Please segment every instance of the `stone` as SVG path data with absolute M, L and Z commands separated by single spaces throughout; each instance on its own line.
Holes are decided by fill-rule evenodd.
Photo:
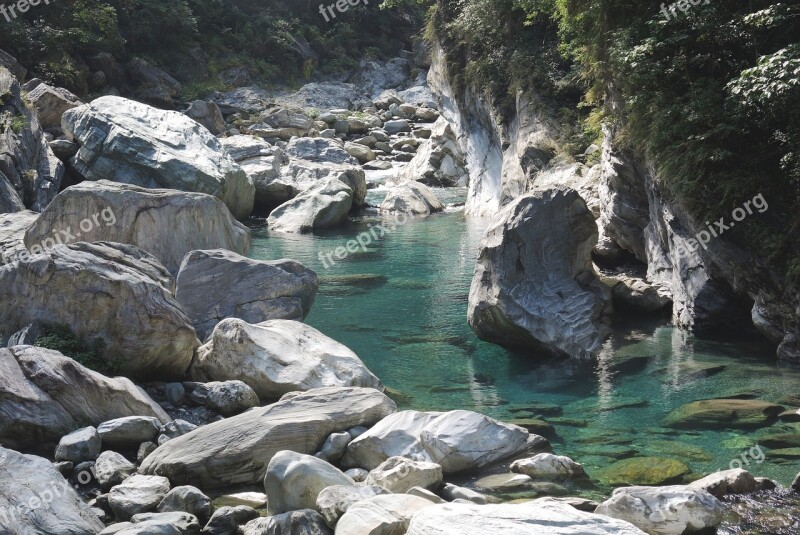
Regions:
M 163 108 L 171 108 L 175 105 L 173 98 L 181 91 L 181 84 L 171 76 L 163 70 L 152 65 L 142 58 L 134 57 L 125 66 L 125 73 L 135 87 L 134 98 L 143 102 Z
M 105 451 L 100 454 L 95 463 L 94 470 L 95 477 L 102 489 L 107 490 L 121 483 L 136 472 L 136 465 L 132 463 L 119 453 L 112 451 Z
M 102 446 L 102 441 L 95 427 L 89 426 L 77 430 L 61 438 L 55 452 L 55 461 L 69 461 L 74 463 L 78 463 L 84 461 L 94 461 L 100 454 Z
M 414 514 L 435 505 L 425 498 L 404 494 L 390 494 L 377 496 L 352 504 L 336 524 L 336 535 L 401 535 L 405 533 Z
M 137 474 L 128 478 L 122 483 L 112 488 L 108 495 L 109 506 L 118 520 L 125 521 L 137 514 L 154 511 L 159 504 L 170 490 L 169 480 L 165 477 Z
M 98 348 L 100 359 L 107 363 L 113 361 L 125 376 L 138 379 L 154 378 L 165 379 L 184 376 L 198 343 L 191 323 L 172 296 L 173 282 L 167 270 L 153 257 L 132 246 L 115 243 L 80 243 L 60 246 L 17 262 L 0 272 L 0 338 L 10 335 L 32 323 L 65 326 L 78 338 L 90 343 L 103 342 Z
M 8 446 L 18 448 L 35 447 L 50 443 L 55 443 L 83 423 L 97 425 L 109 419 L 136 414 L 143 414 L 155 417 L 162 422 L 169 422 L 169 416 L 152 399 L 129 380 L 121 377 L 110 379 L 88 369 L 55 351 L 29 346 L 16 346 L 9 349 L 0 348 L 0 440 Z
M 10 213 L 0 213 L 0 269 L 4 268 L 6 264 L 11 263 L 23 255 L 27 255 L 27 249 L 24 242 L 24 235 L 27 230 L 38 218 L 39 214 L 33 211 L 23 210 Z M 25 207 L 21 205 L 20 210 Z
M 427 186 L 416 182 L 409 182 L 390 189 L 380 207 L 380 211 L 395 212 L 401 212 L 416 215 L 424 215 L 444 211 L 444 206 Z
M 197 535 L 200 531 L 200 525 L 197 518 L 193 515 L 182 512 L 169 512 L 167 513 L 142 513 L 134 515 L 129 522 L 130 526 L 116 532 L 119 535 Z
M 342 432 L 340 433 L 332 433 L 327 439 L 316 456 L 331 463 L 336 462 L 342 457 L 348 445 L 352 439 L 350 434 L 346 432 Z
M 622 460 L 600 470 L 595 474 L 599 480 L 611 486 L 630 485 L 661 485 L 680 482 L 684 476 L 690 473 L 690 468 L 683 462 L 673 459 L 654 457 L 636 457 Z
M 287 199 L 280 200 L 273 198 L 273 183 L 279 183 L 282 176 L 282 168 L 289 160 L 287 155 L 280 147 L 274 146 L 260 138 L 246 135 L 234 135 L 220 140 L 223 147 L 240 166 L 253 182 L 255 188 L 254 207 L 259 208 L 270 208 L 277 202 L 282 202 Z
M 256 519 L 249 522 L 243 528 L 242 535 L 297 535 L 302 534 L 325 535 L 333 535 L 333 531 L 329 529 L 321 515 L 315 511 L 306 509 L 289 512 L 269 517 Z
M 645 535 L 644 531 L 625 521 L 580 511 L 567 504 L 559 502 L 551 498 L 543 498 L 521 504 L 481 505 L 459 503 L 438 505 L 421 510 L 415 514 L 405 535 L 478 535 L 501 534 L 530 535 Z
M 340 226 L 346 222 L 348 214 L 353 204 L 353 190 L 343 182 L 337 179 L 331 178 L 276 208 L 269 216 L 268 223 L 270 229 L 281 232 L 307 233 L 312 231 Z
M 722 503 L 713 496 L 705 491 L 682 486 L 670 486 L 666 487 L 628 487 L 616 489 L 611 498 L 602 503 L 596 510 L 597 514 L 626 521 L 649 533 L 657 535 L 680 535 L 686 532 L 691 532 L 714 528 L 722 522 L 725 509 Z
M 0 518 L 0 532 L 11 534 L 48 534 L 53 533 L 76 534 L 95 534 L 103 530 L 103 524 L 91 509 L 49 461 L 43 458 L 31 455 L 24 455 L 13 450 L 0 447 L 0 460 L 2 464 L 0 471 Z
M 347 510 L 351 505 L 375 496 L 389 493 L 388 489 L 378 486 L 335 485 L 327 487 L 320 492 L 317 496 L 315 509 L 321 513 L 327 525 L 332 528 L 335 527 L 339 519 Z
M 469 411 L 458 410 L 445 413 L 428 423 L 420 433 L 420 441 L 433 462 L 441 465 L 444 473 L 447 474 L 479 468 L 527 450 L 529 434 L 525 429 L 516 426 L 504 424 L 481 414 Z
M 348 143 L 345 144 L 345 149 L 349 154 L 357 159 L 361 164 L 376 160 L 376 154 L 368 146 L 357 143 Z
M 195 487 L 186 485 L 173 488 L 166 494 L 157 507 L 157 511 L 161 513 L 170 512 L 186 512 L 196 517 L 203 525 L 209 521 L 212 512 L 211 499 Z
M 585 357 L 596 353 L 610 330 L 604 322 L 610 310 L 609 289 L 597 277 L 592 266 L 591 251 L 597 241 L 598 233 L 594 218 L 576 191 L 562 187 L 534 191 L 511 202 L 494 220 L 481 243 L 478 261 L 470 291 L 468 316 L 471 327 L 481 339 L 509 347 L 534 348 L 550 354 Z
M 68 110 L 84 104 L 76 95 L 63 88 L 55 88 L 45 83 L 41 83 L 29 91 L 26 98 L 33 105 L 36 110 L 39 121 L 44 129 L 60 128 L 62 115 Z
M 389 135 L 393 135 L 398 134 L 404 132 L 411 132 L 411 128 L 410 124 L 407 120 L 403 119 L 398 119 L 384 122 L 383 128 Z
M 259 517 L 259 512 L 250 507 L 244 506 L 231 507 L 225 506 L 215 510 L 211 518 L 202 531 L 204 535 L 239 535 L 239 526 L 243 525 L 254 519 Z
M 227 318 L 238 318 L 250 323 L 257 323 L 274 319 L 303 320 L 311 310 L 319 285 L 316 273 L 294 260 L 263 261 L 250 259 L 229 251 L 218 249 L 191 252 L 184 258 L 177 276 L 176 298 L 191 320 L 200 338 L 205 339 L 219 322 Z
M 234 318 L 221 321 L 214 330 L 208 343 L 199 349 L 191 374 L 196 380 L 228 380 L 237 379 L 247 383 L 262 400 L 276 399 L 288 392 L 324 387 L 355 386 L 383 389 L 382 383 L 372 374 L 355 354 L 343 345 L 327 337 L 312 327 L 296 321 L 286 320 L 272 320 L 253 325 Z
M 240 492 L 238 493 L 228 494 L 219 497 L 215 499 L 212 505 L 216 508 L 222 506 L 232 506 L 245 505 L 257 509 L 262 509 L 266 507 L 267 503 L 267 495 L 261 492 Z
M 191 484 L 206 491 L 217 488 L 238 485 L 252 485 L 262 480 L 272 457 L 279 451 L 287 450 L 312 455 L 331 433 L 347 430 L 358 425 L 373 425 L 396 410 L 396 404 L 379 391 L 369 388 L 323 388 L 301 393 L 286 394 L 278 403 L 254 409 L 233 417 L 205 425 L 185 435 L 168 441 L 146 459 L 140 468 L 140 473 L 165 475 L 178 484 Z
M 129 416 L 108 421 L 102 423 L 97 427 L 97 431 L 104 444 L 108 445 L 137 446 L 141 443 L 154 440 L 158 435 L 161 427 L 161 423 L 157 418 L 151 417 Z
M 260 404 L 258 396 L 248 385 L 241 381 L 236 380 L 216 381 L 197 386 L 191 395 L 191 399 L 197 403 L 202 404 L 226 417 L 236 415 Z
M 771 424 L 785 408 L 767 401 L 748 399 L 711 399 L 691 402 L 679 407 L 668 414 L 665 420 L 666 427 L 683 428 L 715 429 L 726 428 L 748 428 L 761 427 Z
M 226 125 L 219 106 L 213 101 L 194 100 L 190 105 L 185 114 L 209 130 L 212 134 L 217 135 L 223 133 L 226 129 Z
M 444 118 L 440 118 L 426 131 L 421 133 L 417 130 L 416 135 L 422 134 L 422 138 L 427 140 L 419 144 L 419 148 L 407 167 L 398 173 L 398 181 L 418 181 L 429 186 L 448 187 L 467 184 L 469 175 L 466 157 L 459 144 L 456 136 L 451 126 Z
M 155 257 L 172 273 L 176 273 L 187 253 L 199 249 L 225 249 L 246 255 L 250 246 L 250 230 L 234 219 L 224 204 L 217 198 L 204 194 L 162 189 L 152 189 L 100 180 L 96 182 L 88 181 L 69 187 L 54 199 L 25 233 L 25 242 L 28 249 L 45 242 L 65 229 L 74 231 L 74 237 L 61 239 L 64 244 L 77 241 L 88 242 L 113 242 L 130 244 Z M 88 229 L 83 224 L 89 222 Z
M 402 457 L 391 457 L 370 472 L 365 481 L 365 485 L 371 485 L 383 487 L 393 493 L 404 493 L 414 487 L 421 487 L 425 489 L 433 489 L 441 486 L 443 479 L 442 467 L 434 463 L 413 460 Z
M 423 498 L 435 504 L 446 503 L 442 498 L 430 491 L 421 487 L 413 487 L 404 494 L 406 494 Z
M 186 434 L 198 428 L 198 426 L 187 421 L 179 419 L 176 419 L 162 426 L 160 433 L 165 435 L 172 439 Z
M 165 385 L 165 396 L 168 401 L 173 404 L 176 405 L 180 404 L 185 398 L 186 394 L 185 387 L 180 383 L 177 382 L 173 383 L 169 383 Z M 184 310 L 187 308 L 182 305 Z
M 731 494 L 748 494 L 757 491 L 757 484 L 755 479 L 751 473 L 742 469 L 734 469 L 713 473 L 689 484 L 688 488 L 703 490 L 718 498 Z
M 353 468 L 345 471 L 346 475 L 358 483 L 364 482 L 369 473 L 367 470 L 359 468 Z
M 540 453 L 530 458 L 517 460 L 509 466 L 513 472 L 524 474 L 536 479 L 569 479 L 586 477 L 586 473 L 581 464 L 577 463 L 568 457 L 555 455 L 548 453 Z
M 649 284 L 644 278 L 622 274 L 617 276 L 603 278 L 603 282 L 610 285 L 615 308 L 622 310 L 652 312 L 659 311 L 672 304 L 672 295 L 668 287 L 662 283 Z
M 271 515 L 302 509 L 315 509 L 318 495 L 327 487 L 342 485 L 352 485 L 356 483 L 339 470 L 328 463 L 315 457 L 289 451 L 280 451 L 273 456 L 266 471 L 264 486 L 268 499 L 268 510 Z
M 479 505 L 484 505 L 488 503 L 487 497 L 479 493 L 472 490 L 447 483 L 441 490 L 441 494 L 446 500 L 451 501 L 458 499 L 466 500 Z
M 255 188 L 253 183 L 224 150 L 218 139 L 206 129 L 180 112 L 159 110 L 141 103 L 114 96 L 103 96 L 88 104 L 66 111 L 62 119 L 62 126 L 68 138 L 76 140 L 82 147 L 71 162 L 76 171 L 90 181 L 104 179 L 149 188 L 166 188 L 212 195 L 223 201 L 237 220 L 249 217 L 253 207 Z

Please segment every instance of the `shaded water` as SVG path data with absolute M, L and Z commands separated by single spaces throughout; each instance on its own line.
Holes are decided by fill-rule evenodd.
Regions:
M 556 453 L 570 455 L 585 466 L 590 475 L 620 459 L 632 456 L 658 456 L 684 461 L 696 475 L 728 468 L 735 458 L 756 475 L 770 477 L 787 486 L 800 468 L 798 460 L 772 457 L 766 447 L 764 459 L 747 454 L 763 434 L 800 432 L 791 425 L 776 425 L 766 430 L 675 431 L 660 426 L 667 413 L 681 404 L 703 398 L 738 396 L 777 401 L 799 393 L 800 372 L 777 368 L 771 348 L 752 342 L 697 339 L 668 325 L 668 318 L 651 321 L 618 321 L 598 360 L 590 362 L 547 358 L 532 352 L 515 353 L 477 339 L 466 322 L 467 300 L 479 242 L 488 221 L 466 217 L 461 210 L 447 212 L 399 225 L 389 218 L 386 234 L 357 252 L 331 266 L 325 256 L 382 220 L 378 215 L 365 216 L 345 227 L 311 236 L 271 234 L 262 227 L 255 227 L 251 257 L 262 259 L 293 258 L 318 271 L 321 289 L 307 323 L 354 350 L 386 385 L 405 394 L 401 407 L 425 410 L 471 409 L 502 419 L 541 417 L 553 426 L 556 434 L 550 437 Z M 441 190 L 436 193 L 452 203 L 463 199 L 464 190 Z M 384 193 L 373 190 L 367 200 L 376 205 Z

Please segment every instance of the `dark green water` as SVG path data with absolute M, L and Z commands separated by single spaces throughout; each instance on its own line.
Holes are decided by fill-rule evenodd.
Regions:
M 669 326 L 666 320 L 620 322 L 596 362 L 546 359 L 534 353 L 514 353 L 477 339 L 466 322 L 467 299 L 479 242 L 488 221 L 466 217 L 456 210 L 399 225 L 393 220 L 368 215 L 344 228 L 312 236 L 272 235 L 262 228 L 255 228 L 251 257 L 262 259 L 293 258 L 318 271 L 321 289 L 307 323 L 354 350 L 385 384 L 409 397 L 402 407 L 429 410 L 471 409 L 502 419 L 539 416 L 552 424 L 558 436 L 551 439 L 556 453 L 570 455 L 585 466 L 590 474 L 626 456 L 660 456 L 684 461 L 697 474 L 727 469 L 732 460 L 746 458 L 741 467 L 788 485 L 800 469 L 800 461 L 770 457 L 768 449 L 748 455 L 761 436 L 776 433 L 800 433 L 800 426 L 776 425 L 764 430 L 676 431 L 660 427 L 665 414 L 684 403 L 705 398 L 744 395 L 772 401 L 799 394 L 800 372 L 777 368 L 772 349 L 752 342 L 697 339 Z M 321 258 L 378 223 L 389 230 L 361 250 L 326 268 Z M 463 189 L 436 192 L 448 203 L 463 198 Z M 373 205 L 381 201 L 382 192 L 371 190 L 369 200 Z M 528 413 L 518 411 L 533 404 L 540 406 Z

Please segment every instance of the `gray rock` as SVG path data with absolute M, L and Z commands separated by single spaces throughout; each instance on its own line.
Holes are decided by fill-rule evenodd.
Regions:
M 243 535 L 297 535 L 302 534 L 325 535 L 333 535 L 333 531 L 329 529 L 321 515 L 315 511 L 308 509 L 303 509 L 269 517 L 256 519 L 249 522 L 243 527 Z
M 345 146 L 345 150 L 363 164 L 372 161 L 376 159 L 376 154 L 368 146 L 357 143 L 351 143 L 347 142 Z
M 161 428 L 160 432 L 170 438 L 175 438 L 188 433 L 198 428 L 198 426 L 187 421 L 179 419 L 173 421 L 166 424 Z
M 374 486 L 334 485 L 323 489 L 317 496 L 315 509 L 321 513 L 329 527 L 334 528 L 339 519 L 347 510 L 351 505 L 375 496 L 390 493 L 384 487 Z
M 30 455 L 24 455 L 12 450 L 0 447 L 0 459 L 2 466 L 0 473 L 0 521 L 0 532 L 11 534 L 47 534 L 84 535 L 95 534 L 103 530 L 103 524 L 58 471 L 45 459 Z
M 193 515 L 181 512 L 170 512 L 168 513 L 142 513 L 134 515 L 131 519 L 130 526 L 118 532 L 119 535 L 198 535 L 200 532 L 200 525 L 197 518 Z
M 208 101 L 197 100 L 192 102 L 185 114 L 206 128 L 213 134 L 218 135 L 225 131 L 226 127 L 225 122 L 219 107 L 214 101 Z
M 97 431 L 104 444 L 111 445 L 133 446 L 145 442 L 154 440 L 157 436 L 161 427 L 161 421 L 153 417 L 130 416 L 103 422 L 97 427 Z
M 619 275 L 610 277 L 604 277 L 600 279 L 611 288 L 615 308 L 648 312 L 659 311 L 672 304 L 672 295 L 668 288 L 662 283 L 649 284 L 644 278 L 627 275 Z
M 376 496 L 359 502 L 349 507 L 337 524 L 336 531 L 337 535 L 385 535 L 404 534 L 413 516 L 423 509 L 435 506 L 432 502 L 424 498 L 405 494 L 390 494 Z
M 163 108 L 172 108 L 174 104 L 173 98 L 181 91 L 181 84 L 166 72 L 161 69 L 150 64 L 142 58 L 134 57 L 125 66 L 125 72 L 135 86 L 134 97 L 138 100 Z
M 157 511 L 161 513 L 170 512 L 186 512 L 196 517 L 203 526 L 209 521 L 212 511 L 211 499 L 195 487 L 186 485 L 172 488 L 164 497 L 157 507 Z
M 259 398 L 250 386 L 241 381 L 234 380 L 220 382 L 216 381 L 197 386 L 190 396 L 192 400 L 228 417 L 241 413 L 260 404 Z
M 255 206 L 270 208 L 278 199 L 273 198 L 273 183 L 279 182 L 282 175 L 282 166 L 288 163 L 288 157 L 281 148 L 272 145 L 262 139 L 246 135 L 236 135 L 220 139 L 222 145 L 231 156 L 241 167 L 253 182 L 255 187 Z
M 441 486 L 443 479 L 442 467 L 438 464 L 422 461 L 417 461 L 401 457 L 391 457 L 370 472 L 365 481 L 365 485 L 373 485 L 383 487 L 393 493 L 404 493 L 414 487 L 420 487 L 426 489 L 433 489 Z
M 154 511 L 159 504 L 170 490 L 169 480 L 165 477 L 137 474 L 128 478 L 122 483 L 112 488 L 108 495 L 108 502 L 110 507 L 117 519 L 122 521 L 129 520 L 133 515 Z
M 313 328 L 300 322 L 288 320 L 272 320 L 253 325 L 240 320 L 231 318 L 223 321 L 215 328 L 208 343 L 200 348 L 190 374 L 197 380 L 240 380 L 246 383 L 264 400 L 276 399 L 288 392 L 323 387 L 339 387 L 358 386 L 383 389 L 382 384 L 352 351 Z
M 417 215 L 426 215 L 432 213 L 444 211 L 444 206 L 430 189 L 421 183 L 413 182 L 408 182 L 395 187 L 388 192 L 386 197 L 380 206 L 380 211 L 385 211 L 400 212 Z
M 522 459 L 513 462 L 510 467 L 512 471 L 526 475 L 536 479 L 569 479 L 586 477 L 586 473 L 581 465 L 568 457 L 555 455 L 548 453 L 540 453 L 530 458 Z
M 757 482 L 751 473 L 742 469 L 733 469 L 714 473 L 693 482 L 687 486 L 693 489 L 699 489 L 709 493 L 717 498 L 721 498 L 726 495 L 731 494 L 747 494 L 757 491 Z
M 396 120 L 391 120 L 384 123 L 383 128 L 386 132 L 390 135 L 398 134 L 404 132 L 411 132 L 411 127 L 408 121 L 404 119 L 400 119 Z
M 506 207 L 493 222 L 481 243 L 478 261 L 470 291 L 468 318 L 473 330 L 484 340 L 510 347 L 527 347 L 555 354 L 581 357 L 593 354 L 598 351 L 603 340 L 610 331 L 603 321 L 610 310 L 609 288 L 598 280 L 592 266 L 591 253 L 598 236 L 596 224 L 585 203 L 573 189 L 553 188 L 533 192 L 518 198 Z
M 79 243 L 61 246 L 18 262 L 0 272 L 0 338 L 10 335 L 32 323 L 67 326 L 76 337 L 92 342 L 101 339 L 100 358 L 118 363 L 121 373 L 134 378 L 168 378 L 183 375 L 188 367 L 198 343 L 191 323 L 172 296 L 173 283 L 166 269 L 153 257 L 129 245 L 106 243 Z
M 218 140 L 206 129 L 179 112 L 158 110 L 149 106 L 119 97 L 107 96 L 96 99 L 92 103 L 69 110 L 63 115 L 62 126 L 67 135 L 80 143 L 81 149 L 73 159 L 73 168 L 90 181 L 104 179 L 151 188 L 169 188 L 212 195 L 221 199 L 237 219 L 249 217 L 253 207 L 255 187 L 245 173 L 225 152 Z
M 208 250 L 204 251 L 193 251 L 184 257 L 177 279 L 176 298 L 191 319 L 200 338 L 205 339 L 219 322 L 226 318 L 238 318 L 250 323 L 256 323 L 274 319 L 303 320 L 310 311 L 315 299 L 319 284 L 316 273 L 294 260 L 261 261 L 249 259 L 226 250 Z
M 327 439 L 316 456 L 324 460 L 332 463 L 338 461 L 344 453 L 347 446 L 352 439 L 350 434 L 346 432 L 332 433 Z
M 95 463 L 94 470 L 95 477 L 97 481 L 104 490 L 108 490 L 113 487 L 120 484 L 136 472 L 136 466 L 119 453 L 111 451 L 104 451 L 97 459 Z
M 55 461 L 70 461 L 76 463 L 84 461 L 94 461 L 100 454 L 102 446 L 102 441 L 95 427 L 89 426 L 75 431 L 61 438 L 55 452 Z
M 452 501 L 458 499 L 467 500 L 478 505 L 484 505 L 488 503 L 486 496 L 475 491 L 448 483 L 444 485 L 441 491 L 442 496 L 447 500 Z
M 466 157 L 459 144 L 451 126 L 445 119 L 441 118 L 430 127 L 430 135 L 425 134 L 429 140 L 422 143 L 408 166 L 398 173 L 397 181 L 418 181 L 429 186 L 448 187 L 467 183 L 469 175 Z
M 278 403 L 249 411 L 240 415 L 203 426 L 192 432 L 167 442 L 147 458 L 140 468 L 140 472 L 147 474 L 163 474 L 178 482 L 195 485 L 205 490 L 231 485 L 254 484 L 262 479 L 273 456 L 279 451 L 288 450 L 312 455 L 331 433 L 348 429 L 358 425 L 372 425 L 396 410 L 396 405 L 381 392 L 368 388 L 324 388 L 302 393 L 288 394 Z
M 202 531 L 203 535 L 238 535 L 239 531 L 239 526 L 243 525 L 254 519 L 259 517 L 259 512 L 249 506 L 240 506 L 232 507 L 224 506 L 215 510 L 211 518 Z
M 140 446 L 137 452 L 137 464 L 141 464 L 147 456 L 157 449 L 158 445 L 154 442 L 143 442 Z
M 277 453 L 272 457 L 266 472 L 264 486 L 268 499 L 268 509 L 271 515 L 302 509 L 315 509 L 318 495 L 326 488 L 337 485 L 352 485 L 356 483 L 339 470 L 328 463 L 315 457 L 286 450 Z
M 345 223 L 353 202 L 353 190 L 347 185 L 339 180 L 331 178 L 276 208 L 270 215 L 268 220 L 269 228 L 276 231 L 306 233 L 315 230 L 336 227 Z
M 186 394 L 184 386 L 180 383 L 169 383 L 165 385 L 165 395 L 168 401 L 176 405 L 180 404 L 185 398 Z M 176 298 L 180 301 L 179 294 L 176 293 Z M 186 305 L 181 306 L 186 310 Z
M 5 264 L 12 262 L 19 258 L 22 253 L 27 254 L 27 250 L 24 243 L 24 235 L 27 230 L 37 219 L 39 214 L 35 212 L 25 210 L 11 213 L 0 214 L 0 269 L 5 268 Z
M 154 256 L 172 273 L 176 273 L 185 255 L 196 249 L 226 249 L 245 255 L 250 248 L 250 230 L 235 220 L 221 201 L 209 195 L 161 189 L 151 189 L 101 180 L 96 182 L 87 181 L 69 188 L 56 197 L 26 232 L 25 241 L 28 248 L 51 241 L 56 235 L 62 243 L 107 241 L 133 245 Z M 71 236 L 63 236 L 65 229 Z
M 64 112 L 83 104 L 83 102 L 75 95 L 69 91 L 63 88 L 55 88 L 45 83 L 41 83 L 27 93 L 27 100 L 35 107 L 40 123 L 44 129 L 59 128 L 61 125 L 61 119 Z

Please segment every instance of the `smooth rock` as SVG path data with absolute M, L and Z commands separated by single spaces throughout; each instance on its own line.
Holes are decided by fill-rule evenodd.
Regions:
M 353 204 L 353 189 L 339 179 L 331 178 L 281 205 L 272 212 L 268 219 L 269 228 L 276 231 L 283 232 L 307 233 L 316 230 L 335 227 L 344 224 L 347 220 L 347 216 Z
M 217 135 L 225 131 L 226 127 L 225 122 L 219 107 L 215 102 L 209 101 L 195 100 L 190 105 L 185 114 L 209 130 L 212 134 Z
M 324 460 L 332 463 L 338 461 L 342 456 L 347 446 L 352 439 L 350 434 L 346 432 L 339 433 L 332 433 L 327 439 L 316 456 Z
M 156 418 L 152 417 L 130 416 L 107 421 L 100 424 L 97 428 L 97 432 L 105 444 L 110 445 L 136 445 L 156 439 L 161 427 L 161 422 Z
M 747 494 L 757 491 L 757 484 L 755 479 L 751 473 L 742 469 L 732 469 L 714 473 L 689 484 L 688 487 L 705 491 L 718 498 L 722 497 L 729 494 Z
M 401 535 L 405 533 L 413 515 L 417 512 L 435 505 L 427 499 L 405 494 L 390 494 L 377 496 L 352 504 L 336 524 L 336 535 Z
M 427 186 L 417 182 L 409 182 L 395 187 L 388 192 L 386 197 L 380 206 L 380 211 L 400 212 L 417 215 L 426 215 L 432 213 L 444 211 L 444 206 Z
M 586 477 L 586 473 L 581 464 L 577 463 L 568 457 L 555 455 L 548 453 L 540 453 L 530 458 L 517 460 L 509 466 L 513 472 L 524 474 L 536 479 L 568 479 Z
M 674 459 L 655 457 L 636 457 L 622 460 L 595 472 L 596 477 L 605 483 L 612 486 L 631 485 L 661 485 L 680 482 L 684 476 L 690 473 L 690 467 L 682 462 Z
M 351 505 L 375 496 L 389 493 L 388 489 L 378 486 L 335 485 L 323 489 L 317 496 L 315 509 L 321 513 L 324 518 L 327 525 L 332 528 L 335 526 L 339 519 L 347 510 Z
M 252 520 L 245 525 L 242 531 L 243 535 L 299 535 L 303 534 L 316 535 L 333 535 L 333 531 L 329 529 L 321 515 L 317 512 L 309 509 L 303 509 L 269 517 Z
M 249 506 L 240 506 L 232 507 L 224 506 L 215 510 L 211 518 L 202 531 L 203 535 L 239 535 L 239 526 L 244 525 L 250 521 L 259 517 L 259 512 Z
M 102 441 L 95 427 L 89 426 L 75 431 L 61 438 L 55 452 L 55 461 L 69 461 L 74 463 L 78 463 L 84 461 L 94 461 L 100 454 L 102 446 Z
M 365 481 L 365 485 L 373 485 L 382 487 L 393 493 L 404 493 L 414 487 L 421 487 L 425 489 L 433 489 L 439 487 L 443 481 L 442 467 L 434 463 L 413 460 L 402 457 L 391 457 L 370 472 Z
M 186 485 L 173 488 L 166 494 L 157 507 L 158 512 L 162 513 L 169 512 L 185 512 L 194 516 L 204 525 L 211 518 L 212 508 L 210 498 L 195 487 Z
M 301 509 L 315 509 L 318 495 L 326 488 L 339 485 L 352 485 L 356 483 L 339 470 L 328 463 L 310 455 L 306 455 L 287 450 L 276 453 L 272 458 L 268 466 L 264 482 L 264 486 L 268 499 L 268 511 L 273 515 Z
M 668 414 L 665 420 L 665 425 L 669 427 L 684 428 L 716 429 L 723 428 L 746 428 L 766 426 L 773 422 L 784 409 L 780 406 L 766 401 L 747 399 L 712 399 L 710 400 L 701 400 L 682 405 Z
M 142 475 L 137 474 L 128 478 L 122 483 L 112 488 L 108 495 L 108 503 L 116 518 L 121 521 L 128 520 L 134 515 L 154 511 L 170 489 L 170 483 L 166 477 Z
M 227 417 L 241 413 L 249 409 L 260 405 L 259 399 L 253 389 L 243 382 L 237 380 L 221 381 L 216 381 L 198 385 L 190 396 L 193 401 L 204 405 L 214 411 L 218 412 Z
M 94 474 L 97 481 L 105 491 L 115 486 L 120 484 L 136 472 L 136 465 L 132 463 L 119 453 L 112 451 L 105 451 L 100 454 L 95 463 L 94 470 Z

